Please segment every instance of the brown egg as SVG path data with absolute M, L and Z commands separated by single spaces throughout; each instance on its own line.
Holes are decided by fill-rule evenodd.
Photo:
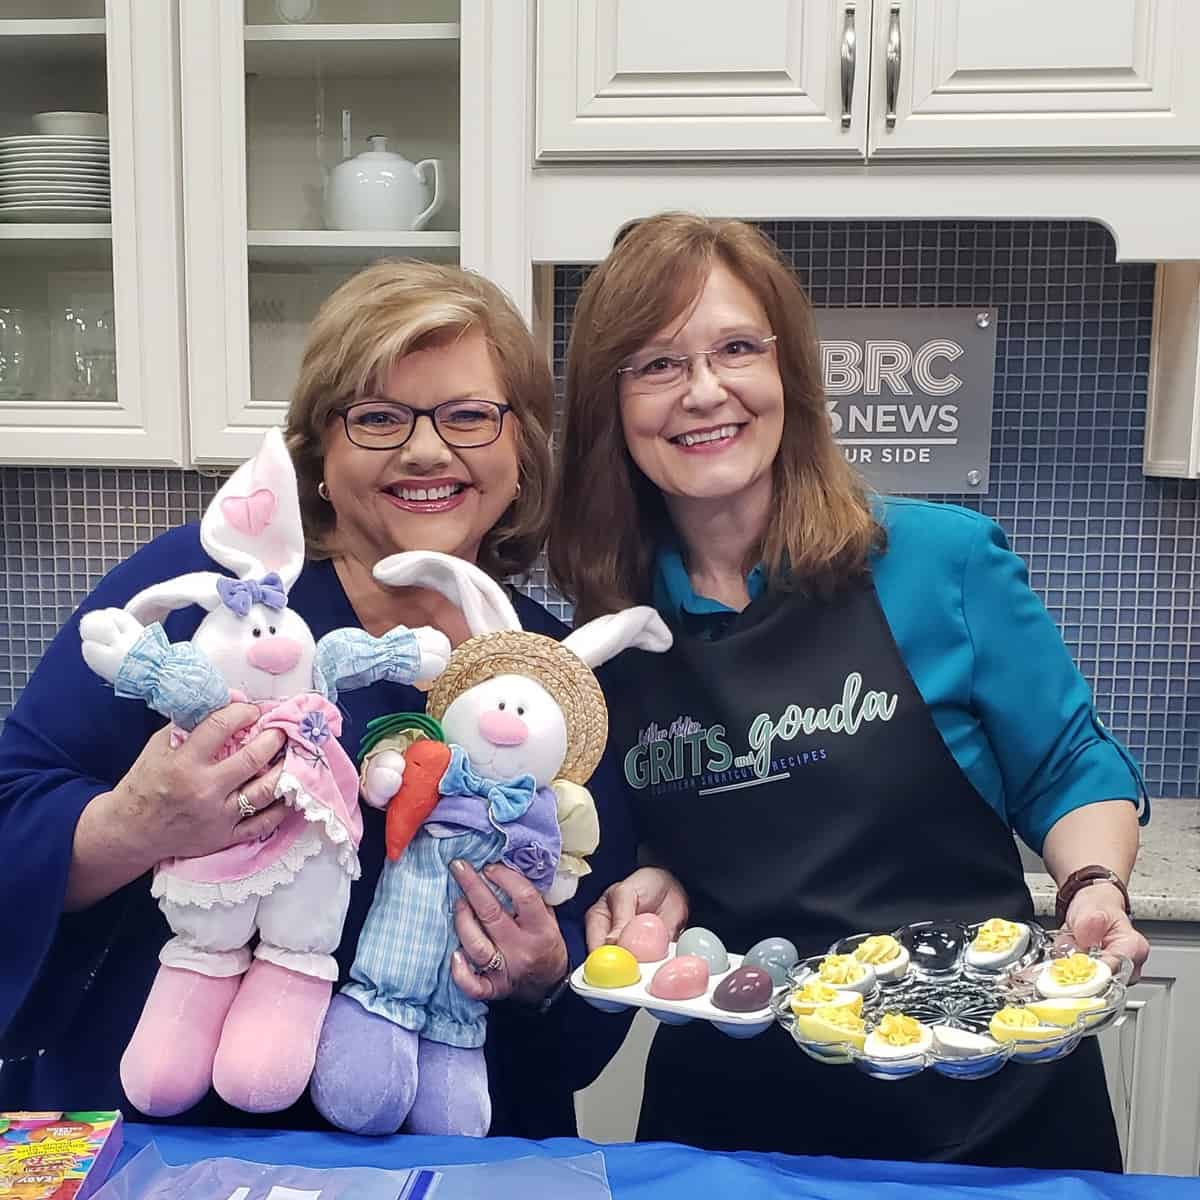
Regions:
M 668 956 L 670 943 L 669 932 L 660 917 L 652 913 L 645 913 L 634 917 L 625 927 L 618 939 L 617 944 L 630 952 L 638 962 L 652 962 L 664 959 Z
M 772 994 L 773 982 L 769 973 L 761 967 L 750 965 L 742 965 L 732 972 L 717 985 L 712 998 L 713 1006 L 731 1012 L 751 1012 L 767 1007 Z
M 676 1000 L 687 1000 L 703 995 L 707 988 L 709 979 L 708 963 L 702 958 L 692 955 L 683 955 L 671 959 L 662 965 L 655 973 L 648 988 L 650 994 L 661 999 Z

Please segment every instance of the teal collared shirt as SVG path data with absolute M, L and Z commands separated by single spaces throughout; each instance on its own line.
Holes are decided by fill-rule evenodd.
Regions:
M 991 519 L 954 505 L 880 496 L 876 513 L 888 532 L 888 548 L 871 562 L 875 587 L 893 638 L 948 750 L 979 794 L 1033 849 L 1040 852 L 1047 832 L 1064 814 L 1092 802 L 1127 798 L 1138 806 L 1143 825 L 1149 818 L 1149 802 L 1137 763 L 1097 718 L 1088 686 L 1074 664 L 1051 617 L 1029 586 L 1024 562 L 1009 550 L 1005 535 Z M 667 619 L 732 612 L 726 605 L 695 593 L 677 547 L 660 548 L 655 565 L 654 604 Z M 746 578 L 752 602 L 766 589 L 766 574 L 760 564 Z

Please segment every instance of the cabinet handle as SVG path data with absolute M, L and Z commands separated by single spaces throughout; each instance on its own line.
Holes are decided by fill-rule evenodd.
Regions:
M 900 23 L 900 3 L 892 3 L 890 9 L 888 38 L 886 54 L 886 127 L 892 130 L 896 124 L 897 116 L 896 112 L 901 68 L 902 49 Z
M 841 125 L 843 129 L 850 128 L 852 121 L 852 110 L 856 65 L 856 47 L 855 10 L 851 5 L 845 9 L 841 53 L 841 92 L 842 108 Z

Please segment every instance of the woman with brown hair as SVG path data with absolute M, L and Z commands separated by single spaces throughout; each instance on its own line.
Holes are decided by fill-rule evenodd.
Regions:
M 25 914 L 20 936 L 9 941 L 0 990 L 0 1109 L 60 1109 L 86 1098 L 94 1108 L 131 1108 L 117 1073 L 170 931 L 152 900 L 146 873 L 163 859 L 203 855 L 271 834 L 286 811 L 276 796 L 278 734 L 263 734 L 225 761 L 214 761 L 218 747 L 259 718 L 256 706 L 235 703 L 209 716 L 178 749 L 150 708 L 118 697 L 87 668 L 80 652 L 79 618 L 92 609 L 122 606 L 143 588 L 186 572 L 215 570 L 192 523 L 158 536 L 101 581 L 49 647 L 0 734 L 0 837 L 25 851 L 11 860 L 0 895 L 8 910 Z M 414 262 L 379 263 L 353 276 L 328 298 L 312 325 L 287 423 L 287 440 L 296 468 L 309 555 L 288 600 L 318 638 L 340 627 L 361 627 L 377 636 L 398 625 L 438 627 L 455 645 L 469 636 L 464 617 L 431 589 L 385 587 L 371 576 L 376 561 L 401 550 L 435 550 L 473 561 L 499 580 L 527 571 L 542 547 L 547 519 L 552 384 L 547 364 L 516 311 L 495 285 L 457 268 Z M 467 995 L 494 1003 L 488 1038 L 494 1131 L 539 1137 L 574 1132 L 571 1090 L 588 1082 L 586 1056 L 576 1047 L 569 1077 L 561 1007 L 542 1017 L 536 1008 L 566 975 L 570 947 L 581 958 L 588 880 L 556 919 L 524 877 L 498 864 L 487 872 L 490 883 L 516 900 L 515 916 L 501 908 L 487 882 L 466 867 L 459 879 L 468 900 L 455 917 L 462 948 L 452 975 Z M 367 808 L 361 849 L 362 877 L 353 888 L 338 959 L 341 983 L 346 979 L 383 860 L 384 814 Z M 353 757 L 372 717 L 425 708 L 425 696 L 411 687 L 381 682 L 342 694 L 344 748 Z M 605 811 L 616 781 L 601 768 L 592 785 L 606 832 L 594 878 L 615 878 L 634 861 L 617 812 Z M 209 1094 L 187 1112 L 193 1123 L 241 1125 L 252 1119 Z M 566 631 L 549 613 L 523 595 L 512 596 L 524 627 L 560 639 Z M 323 1125 L 307 1097 L 265 1121 L 291 1129 Z M 164 621 L 170 641 L 188 641 L 203 614 L 193 606 Z M 446 1114 L 410 1114 L 410 1127 L 436 1133 Z M 534 1054 L 543 1070 L 524 1070 Z
M 768 936 L 786 936 L 807 956 L 848 935 L 931 918 L 1033 920 L 1013 831 L 1043 853 L 1076 940 L 1143 961 L 1149 948 L 1130 923 L 1124 886 L 1136 855 L 1141 780 L 1125 753 L 1096 720 L 1089 692 L 997 525 L 963 508 L 870 495 L 837 449 L 826 413 L 812 310 L 800 285 L 767 238 L 745 223 L 669 213 L 628 226 L 581 292 L 568 354 L 566 423 L 550 548 L 552 572 L 582 618 L 650 599 L 672 628 L 676 644 L 664 657 L 631 652 L 609 670 L 610 746 L 622 759 L 645 866 L 608 890 L 587 916 L 589 947 L 614 941 L 635 913 L 657 911 L 670 926 L 703 925 L 739 951 Z M 1065 1060 L 962 1083 L 928 1071 L 891 1087 L 857 1071 L 818 1065 L 798 1051 L 778 1026 L 752 1041 L 732 1040 L 702 1021 L 658 1028 L 648 1064 L 639 1136 L 716 1148 L 1120 1170 L 1120 1154 L 1097 1046 L 1090 1038 Z

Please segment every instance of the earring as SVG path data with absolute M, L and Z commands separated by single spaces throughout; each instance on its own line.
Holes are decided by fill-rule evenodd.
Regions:
M 330 502 L 330 494 L 326 483 L 323 479 L 318 485 L 317 490 L 319 496 L 326 502 Z
M 521 484 L 519 480 L 516 484 L 514 495 L 514 500 L 520 496 L 521 492 Z

